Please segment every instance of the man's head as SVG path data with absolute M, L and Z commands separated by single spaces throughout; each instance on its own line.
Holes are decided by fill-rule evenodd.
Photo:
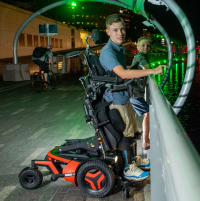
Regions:
M 52 50 L 52 46 L 48 45 L 47 45 L 46 49 L 47 47 L 47 49 Z
M 113 15 L 109 15 L 106 19 L 106 32 L 110 37 L 111 40 L 118 45 L 121 45 L 122 44 L 124 40 L 126 35 L 124 22 L 122 18 L 117 14 L 111 14 Z
M 146 36 L 144 37 L 142 37 L 138 39 L 138 42 L 137 47 L 140 53 L 141 52 L 145 54 L 148 54 L 151 50 L 152 43 L 151 38 L 150 38 Z

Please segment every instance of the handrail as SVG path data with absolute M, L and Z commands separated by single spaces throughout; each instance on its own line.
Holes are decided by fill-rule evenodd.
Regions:
M 151 78 L 153 77 L 147 76 L 149 77 L 148 81 L 151 105 L 150 106 L 150 123 L 151 145 L 151 200 L 156 201 L 189 201 L 198 201 L 200 197 L 200 159 L 199 155 L 193 145 L 186 132 L 179 121 L 170 104 L 161 91 L 158 86 L 156 82 Z
M 161 89 L 163 88 L 167 81 L 169 77 L 171 68 L 172 68 L 173 54 L 171 42 L 170 38 L 165 30 L 157 20 L 151 15 L 151 23 L 155 25 L 164 37 L 167 45 L 168 53 L 168 64 L 167 64 L 170 68 L 166 70 L 166 72 L 162 81 L 160 85 Z

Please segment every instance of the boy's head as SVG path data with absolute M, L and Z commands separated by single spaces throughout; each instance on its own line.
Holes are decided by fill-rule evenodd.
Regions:
M 113 15 L 109 15 L 106 19 L 106 32 L 110 37 L 111 40 L 118 45 L 121 45 L 122 44 L 124 40 L 126 35 L 124 22 L 122 18 L 117 14 L 111 14 Z
M 145 54 L 148 54 L 151 50 L 152 42 L 150 37 L 144 36 L 146 37 L 142 37 L 138 39 L 138 42 L 137 47 L 140 53 L 141 52 Z

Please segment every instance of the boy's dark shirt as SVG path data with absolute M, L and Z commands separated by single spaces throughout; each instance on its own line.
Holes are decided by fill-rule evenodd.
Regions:
M 137 54 L 136 55 L 133 60 L 131 65 L 130 69 L 136 69 L 141 68 L 142 70 L 142 68 L 145 64 L 149 64 L 149 60 L 147 56 L 147 54 L 144 54 L 140 52 Z
M 140 98 L 144 97 L 145 88 L 147 79 L 146 77 L 142 77 L 140 78 L 136 78 L 135 80 L 136 84 L 137 85 L 133 87 L 132 92 L 132 97 L 130 98 Z M 140 52 L 137 54 L 136 54 L 132 62 L 132 64 L 130 68 L 131 69 L 140 69 L 142 70 L 144 65 L 147 64 L 149 64 L 149 60 L 147 56 L 147 54 L 144 54 Z

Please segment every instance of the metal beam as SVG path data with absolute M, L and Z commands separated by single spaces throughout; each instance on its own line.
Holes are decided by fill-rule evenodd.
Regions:
M 185 34 L 187 42 L 188 53 L 187 58 L 187 65 L 185 77 L 184 82 L 178 97 L 174 105 L 173 104 L 173 109 L 176 114 L 178 114 L 185 102 L 189 93 L 190 89 L 192 85 L 192 81 L 194 76 L 195 70 L 196 54 L 195 41 L 193 31 L 191 27 L 190 23 L 185 14 L 182 10 L 174 0 L 161 0 L 166 3 L 179 20 Z
M 154 17 L 150 16 L 150 19 L 151 23 L 155 25 L 164 37 L 167 44 L 168 54 L 168 65 L 170 68 L 166 70 L 165 76 L 164 77 L 160 85 L 161 88 L 163 88 L 167 81 L 168 80 L 171 68 L 172 67 L 173 57 L 172 47 L 170 38 L 165 30 L 161 25 Z
M 17 52 L 17 45 L 19 37 L 21 33 L 30 21 L 31 21 L 36 17 L 41 14 L 51 9 L 62 5 L 68 3 L 69 0 L 62 0 L 64 1 L 57 2 L 47 6 L 39 10 L 27 18 L 22 24 L 18 30 L 14 38 L 13 45 L 13 54 L 14 64 L 17 64 L 18 63 Z

